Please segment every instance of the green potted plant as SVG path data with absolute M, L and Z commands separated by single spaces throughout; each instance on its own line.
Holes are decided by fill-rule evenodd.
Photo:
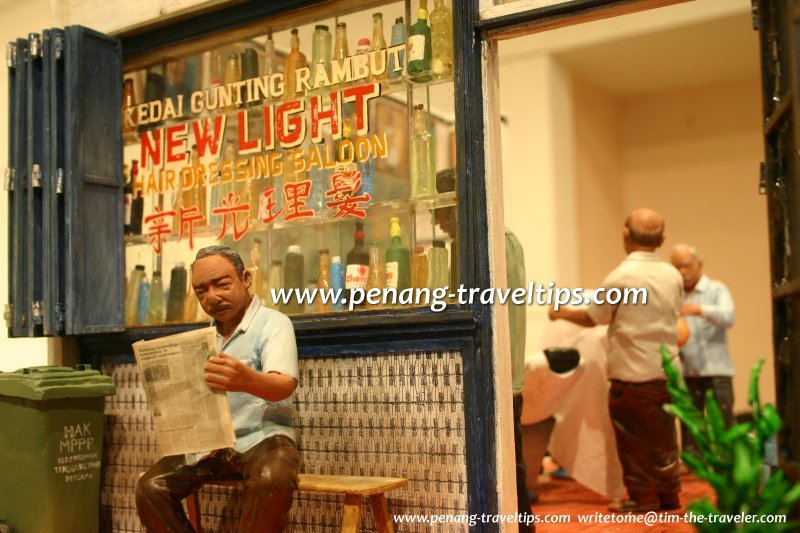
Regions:
M 783 422 L 772 404 L 761 405 L 758 390 L 758 380 L 764 360 L 759 361 L 751 373 L 749 400 L 753 413 L 752 422 L 736 424 L 726 430 L 723 417 L 712 391 L 707 392 L 705 414 L 696 408 L 677 368 L 672 364 L 670 354 L 662 346 L 662 364 L 667 377 L 667 386 L 674 402 L 664 408 L 684 423 L 696 441 L 699 455 L 682 453 L 681 457 L 697 476 L 707 481 L 717 493 L 716 505 L 707 499 L 692 503 L 687 511 L 705 517 L 702 523 L 693 523 L 697 530 L 704 533 L 745 532 L 759 533 L 797 531 L 800 524 L 796 522 L 774 523 L 747 523 L 745 517 L 756 515 L 770 516 L 781 515 L 786 516 L 800 499 L 800 484 L 792 484 L 779 470 L 765 481 L 762 472 L 765 442 L 779 431 Z

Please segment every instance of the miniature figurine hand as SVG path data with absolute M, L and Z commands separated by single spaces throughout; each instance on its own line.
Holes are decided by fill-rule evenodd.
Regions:
M 222 353 L 217 355 L 210 357 L 204 368 L 206 381 L 209 387 L 216 391 L 229 392 L 241 392 L 245 390 L 251 378 L 251 372 L 254 372 L 246 364 L 235 358 Z
M 682 304 L 681 311 L 681 315 L 686 316 L 694 315 L 699 316 L 701 315 L 701 309 L 700 305 L 695 303 L 686 302 Z

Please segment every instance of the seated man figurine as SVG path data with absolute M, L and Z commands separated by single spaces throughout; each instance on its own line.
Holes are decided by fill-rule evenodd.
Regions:
M 194 532 L 183 510 L 181 500 L 198 490 L 204 483 L 223 478 L 240 477 L 244 479 L 244 508 L 238 532 L 277 532 L 285 530 L 294 492 L 297 488 L 300 463 L 293 430 L 293 394 L 298 384 L 298 359 L 293 326 L 289 318 L 281 313 L 261 306 L 258 296 L 250 295 L 251 273 L 245 270 L 241 257 L 231 248 L 224 246 L 210 246 L 199 251 L 192 266 L 192 287 L 204 311 L 214 319 L 212 323 L 216 328 L 218 355 L 209 359 L 205 369 L 206 382 L 211 389 L 227 392 L 236 440 L 234 447 L 205 453 L 162 457 L 139 481 L 136 488 L 136 506 L 142 523 L 148 532 Z

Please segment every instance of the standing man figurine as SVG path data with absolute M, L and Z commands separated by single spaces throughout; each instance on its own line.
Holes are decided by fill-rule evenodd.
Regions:
M 680 507 L 679 457 L 674 418 L 663 410 L 664 405 L 671 402 L 661 361 L 661 345 L 665 346 L 671 354 L 677 355 L 679 340 L 679 316 L 683 293 L 682 278 L 671 265 L 661 261 L 655 252 L 664 242 L 664 222 L 662 216 L 650 209 L 641 208 L 634 211 L 626 218 L 623 230 L 623 244 L 628 257 L 607 276 L 601 286 L 607 294 L 610 289 L 647 289 L 647 303 L 593 304 L 583 308 L 565 307 L 550 311 L 550 319 L 566 319 L 583 326 L 591 327 L 597 324 L 608 324 L 608 376 L 610 380 L 609 406 L 628 499 L 612 503 L 608 508 L 615 512 L 647 512 Z
M 300 462 L 293 430 L 293 395 L 298 383 L 298 360 L 293 326 L 289 318 L 281 313 L 261 306 L 258 297 L 250 294 L 251 276 L 237 252 L 226 246 L 212 246 L 200 249 L 192 266 L 192 287 L 204 311 L 212 317 L 217 331 L 218 355 L 209 359 L 205 369 L 206 384 L 214 390 L 227 392 L 236 440 L 233 448 L 214 450 L 207 453 L 163 457 L 136 484 L 136 501 L 138 514 L 147 532 L 194 532 L 183 510 L 181 500 L 199 489 L 204 483 L 217 479 L 239 476 L 244 479 L 244 508 L 238 532 L 246 533 L 280 532 L 286 528 L 294 492 L 297 488 Z
M 733 395 L 732 378 L 734 370 L 728 346 L 727 331 L 734 323 L 734 305 L 729 290 L 722 282 L 709 278 L 703 274 L 703 264 L 695 247 L 684 244 L 674 246 L 671 255 L 671 262 L 682 276 L 685 295 L 681 310 L 690 330 L 690 339 L 681 349 L 683 372 L 687 386 L 698 409 L 703 410 L 705 405 L 706 390 L 712 390 L 728 427 L 733 424 Z M 682 436 L 684 451 L 697 455 L 696 444 L 684 426 Z
M 518 512 L 527 515 L 531 513 L 531 498 L 526 483 L 526 465 L 523 452 L 522 429 L 521 422 L 525 374 L 526 310 L 524 306 L 508 302 L 508 307 L 512 381 L 512 399 L 514 423 L 515 463 Z M 520 242 L 512 232 L 506 229 L 505 234 L 507 287 L 511 290 L 526 287 L 524 251 Z M 451 239 L 451 290 L 455 290 L 458 279 L 457 217 L 455 207 L 446 207 L 435 210 L 435 221 Z M 436 173 L 436 187 L 438 193 L 453 192 L 456 185 L 456 174 L 454 169 L 444 169 Z M 535 524 L 527 525 L 524 520 L 518 524 L 520 533 L 535 533 Z

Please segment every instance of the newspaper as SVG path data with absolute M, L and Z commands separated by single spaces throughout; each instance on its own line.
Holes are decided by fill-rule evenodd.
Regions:
M 215 327 L 211 327 L 147 341 L 138 341 L 132 345 L 153 418 L 158 442 L 162 456 L 202 452 L 234 446 L 235 438 L 226 394 L 209 388 L 204 378 L 204 366 L 208 358 L 217 354 Z

